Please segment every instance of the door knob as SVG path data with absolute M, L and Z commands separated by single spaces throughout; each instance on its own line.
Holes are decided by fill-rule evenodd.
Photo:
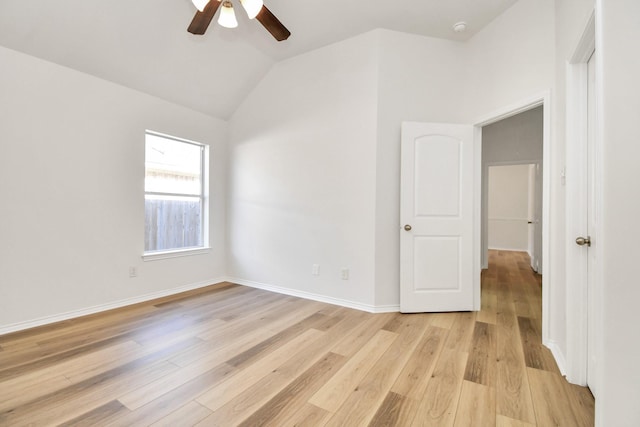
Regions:
M 404 230 L 409 231 L 412 229 L 411 225 L 408 224 L 404 226 Z
M 591 246 L 591 243 L 590 236 L 585 237 L 580 237 L 576 238 L 576 244 L 580 246 L 585 246 L 583 245 L 590 246 Z

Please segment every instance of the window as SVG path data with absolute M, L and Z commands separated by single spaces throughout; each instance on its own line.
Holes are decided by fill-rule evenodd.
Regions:
M 202 144 L 147 131 L 145 141 L 145 255 L 152 255 L 156 253 L 171 252 L 205 248 L 208 244 L 205 231 L 207 222 L 206 173 L 207 169 L 208 147 Z

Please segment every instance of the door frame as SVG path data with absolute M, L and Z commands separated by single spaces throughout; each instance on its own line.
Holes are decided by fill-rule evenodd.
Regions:
M 477 177 L 475 197 L 476 209 L 476 231 L 475 242 L 476 258 L 479 264 L 481 263 L 484 244 L 481 238 L 482 186 L 481 178 L 482 164 L 482 127 L 489 125 L 537 107 L 543 106 L 543 155 L 542 164 L 543 168 L 542 185 L 542 271 L 542 332 L 542 341 L 552 352 L 557 362 L 561 366 L 562 353 L 556 343 L 550 339 L 550 299 L 552 283 L 549 276 L 550 266 L 550 223 L 551 155 L 551 92 L 547 90 L 530 97 L 521 100 L 480 117 L 474 121 L 475 141 L 480 145 L 476 152 L 476 169 Z M 481 298 L 478 294 L 478 303 Z M 476 271 L 481 272 L 480 267 Z
M 583 234 L 587 227 L 587 219 L 584 213 L 587 206 L 587 173 L 592 173 L 595 184 L 595 210 L 602 212 L 602 183 L 601 168 L 588 172 L 586 165 L 587 159 L 587 127 L 588 123 L 587 96 L 588 61 L 596 47 L 595 12 L 590 18 L 567 66 L 567 132 L 566 137 L 567 169 L 571 174 L 567 181 L 566 196 L 566 282 L 568 299 L 566 307 L 567 319 L 567 380 L 583 386 L 587 386 L 588 368 L 589 316 L 594 316 L 596 328 L 592 333 L 598 334 L 597 326 L 601 315 L 597 303 L 591 306 L 587 286 L 588 252 L 573 243 L 576 237 Z M 596 273 L 590 276 L 595 294 L 591 300 L 601 300 L 602 292 L 601 267 L 594 265 Z M 602 158 L 602 142 L 596 117 L 595 146 L 595 158 Z M 602 239 L 602 231 L 599 222 L 593 232 L 600 242 Z M 596 96 L 599 96 L 599 74 L 596 73 Z M 588 251 L 598 251 L 598 243 Z M 596 259 L 600 260 L 602 255 L 596 252 Z M 598 385 L 596 377 L 592 386 Z M 600 107 L 596 103 L 596 115 Z

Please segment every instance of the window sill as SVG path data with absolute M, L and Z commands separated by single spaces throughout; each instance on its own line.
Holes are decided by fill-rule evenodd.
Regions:
M 210 252 L 210 247 L 203 247 L 201 248 L 191 248 L 187 249 L 158 252 L 145 253 L 142 256 L 143 261 L 153 261 L 172 258 L 190 256 L 195 255 L 206 254 Z

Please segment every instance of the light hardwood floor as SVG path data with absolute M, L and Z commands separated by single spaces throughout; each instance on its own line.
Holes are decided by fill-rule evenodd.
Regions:
M 123 309 L 0 337 L 0 426 L 45 425 L 188 426 L 192 425 L 247 426 L 404 426 L 415 425 L 460 426 L 593 426 L 593 398 L 587 389 L 568 384 L 560 374 L 550 352 L 541 345 L 541 278 L 532 272 L 525 253 L 491 251 L 491 268 L 482 275 L 482 310 L 478 312 L 403 315 L 398 313 L 372 314 L 230 284 L 224 284 Z

